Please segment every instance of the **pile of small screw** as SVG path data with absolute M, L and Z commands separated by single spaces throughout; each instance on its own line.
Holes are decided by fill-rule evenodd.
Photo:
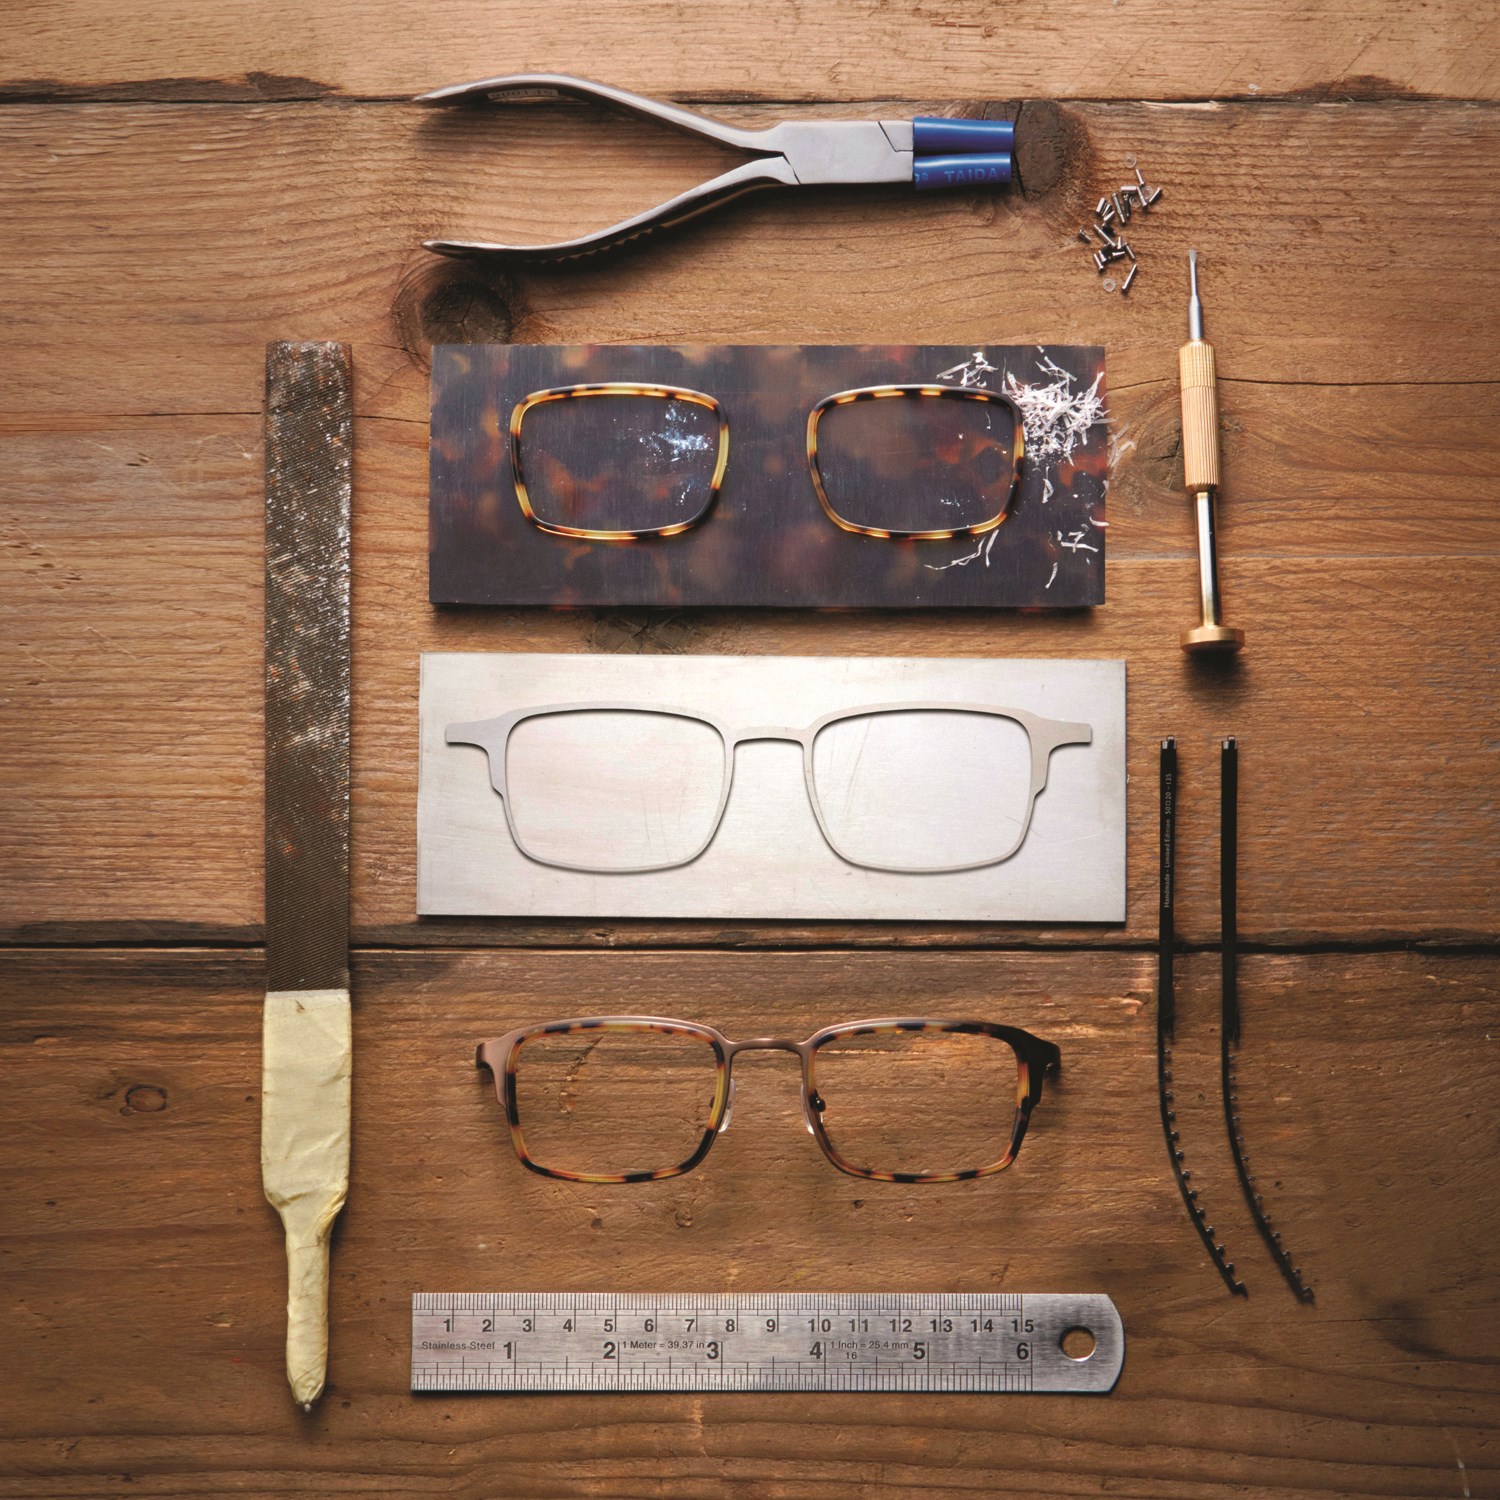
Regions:
M 1123 185 L 1116 191 L 1100 198 L 1095 211 L 1095 222 L 1078 230 L 1078 238 L 1093 249 L 1096 237 L 1103 248 L 1094 250 L 1093 258 L 1097 273 L 1103 276 L 1112 262 L 1128 258 L 1132 264 L 1119 289 L 1122 295 L 1127 295 L 1139 269 L 1136 254 L 1124 235 L 1134 210 L 1146 215 L 1163 194 L 1162 187 L 1150 188 L 1133 158 L 1127 158 L 1127 164 L 1134 168 L 1136 182 Z M 1115 278 L 1107 276 L 1103 284 L 1106 291 L 1114 292 Z

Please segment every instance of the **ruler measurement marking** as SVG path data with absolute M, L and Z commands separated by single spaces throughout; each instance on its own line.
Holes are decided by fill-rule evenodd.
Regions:
M 1123 1330 L 1112 1302 L 1100 1295 L 957 1293 L 893 1294 L 419 1294 L 413 1296 L 413 1390 L 616 1390 L 1107 1391 L 1113 1387 L 1123 1359 Z M 1069 1358 L 1061 1351 L 1061 1334 L 1076 1325 L 1092 1330 L 1098 1346 L 1084 1362 Z

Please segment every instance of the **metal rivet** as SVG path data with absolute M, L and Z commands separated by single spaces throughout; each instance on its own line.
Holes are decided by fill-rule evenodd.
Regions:
M 1121 288 L 1122 295 L 1128 294 L 1131 285 L 1138 271 L 1138 264 L 1133 263 L 1131 268 Z

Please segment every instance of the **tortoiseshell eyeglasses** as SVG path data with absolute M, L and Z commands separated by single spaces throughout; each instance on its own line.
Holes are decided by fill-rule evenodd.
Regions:
M 509 416 L 510 454 L 515 491 L 523 514 L 544 531 L 571 538 L 623 542 L 677 535 L 702 522 L 718 499 L 729 460 L 729 418 L 715 396 L 683 387 L 628 383 L 593 383 L 539 390 L 517 403 Z M 1017 487 L 1025 443 L 1020 413 L 1008 396 L 984 388 L 934 385 L 881 385 L 834 393 L 815 404 L 806 421 L 806 458 L 813 491 L 827 518 L 844 531 L 883 539 L 934 540 L 985 534 L 1003 523 Z
M 776 1036 L 736 1042 L 707 1025 L 649 1016 L 606 1016 L 522 1027 L 477 1047 L 476 1065 L 492 1072 L 517 1156 L 525 1167 L 544 1176 L 592 1184 L 664 1180 L 696 1168 L 730 1120 L 734 1096 L 733 1061 L 740 1053 L 766 1050 L 796 1053 L 801 1062 L 801 1106 L 806 1127 L 832 1165 L 855 1178 L 903 1183 L 954 1182 L 992 1175 L 1015 1160 L 1046 1075 L 1060 1069 L 1060 1048 L 1021 1029 L 983 1021 L 887 1018 L 829 1026 L 802 1042 Z

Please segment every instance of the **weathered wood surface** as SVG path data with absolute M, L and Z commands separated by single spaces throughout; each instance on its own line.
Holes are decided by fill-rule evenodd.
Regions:
M 0 1496 L 377 1494 L 895 1500 L 912 1495 L 1500 1495 L 1495 1031 L 1500 874 L 1496 806 L 1500 316 L 1489 215 L 1500 150 L 1498 15 L 1468 1 L 1318 0 L 1312 5 L 818 3 L 577 5 L 574 0 L 233 6 L 25 2 L 8 8 L 0 68 L 0 557 L 1 942 L 88 945 L 0 959 Z M 1124 929 L 413 921 L 416 661 L 421 649 L 1123 655 L 1130 661 L 1130 921 Z M 425 604 L 426 350 L 434 340 L 1065 341 L 1106 344 L 1115 438 L 1108 606 L 1086 618 L 432 612 Z M 281 336 L 352 341 L 358 378 L 356 561 L 357 1178 L 335 1256 L 333 1391 L 309 1425 L 292 1415 L 281 1375 L 281 1237 L 258 1189 L 260 930 L 260 390 L 264 343 Z M 747 1057 L 734 1126 L 699 1173 L 648 1189 L 579 1190 L 521 1173 L 469 1058 L 472 1041 L 522 1019 L 626 1007 L 793 1033 L 886 1007 L 998 1014 L 1059 1040 L 1068 1061 L 1013 1172 L 952 1190 L 881 1190 L 832 1173 L 798 1126 L 785 1058 Z M 420 1401 L 406 1395 L 407 1295 L 415 1287 L 1064 1287 L 1110 1291 L 1130 1329 L 1125 1378 L 1108 1401 L 770 1397 Z M 504 232 L 541 241 L 605 224 L 723 168 L 714 150 L 586 108 L 430 114 L 399 101 L 422 88 L 512 69 L 555 67 L 692 102 L 737 123 L 1026 107 L 1021 191 L 1006 197 L 867 191 L 766 195 L 608 261 L 509 276 L 426 256 L 424 235 Z M 1293 1305 L 1243 1214 L 1217 1118 L 1215 962 L 1185 961 L 1178 1077 L 1189 1158 L 1253 1292 L 1247 1304 L 1224 1295 L 1176 1200 L 1155 1115 L 1152 1043 L 1156 736 L 1183 741 L 1183 931 L 1213 939 L 1217 735 L 1243 743 L 1242 930 L 1266 951 L 1246 958 L 1246 1128 L 1276 1216 L 1319 1291 L 1315 1309 Z M 1180 474 L 1175 371 L 1187 246 L 1200 247 L 1225 423 L 1224 571 L 1230 616 L 1251 633 L 1237 673 L 1194 673 L 1175 646 L 1197 584 Z M 1132 153 L 1167 195 L 1133 235 L 1142 269 L 1128 301 L 1104 295 L 1074 232 Z
M 0 1246 L 0 1332 L 9 1395 L 0 1406 L 0 1496 L 331 1494 L 632 1497 L 1068 1495 L 1486 1496 L 1500 1488 L 1494 1334 L 1500 1309 L 1500 1205 L 1493 1164 L 1500 1122 L 1492 1033 L 1500 971 L 1494 959 L 1427 954 L 1252 957 L 1244 967 L 1243 1121 L 1270 1207 L 1318 1292 L 1314 1308 L 1294 1303 L 1246 1221 L 1216 1114 L 1216 963 L 1202 956 L 1184 964 L 1177 1066 L 1188 1160 L 1252 1294 L 1231 1301 L 1191 1232 L 1168 1170 L 1154 1099 L 1154 962 L 1131 954 L 368 954 L 357 968 L 356 1178 L 334 1256 L 332 1386 L 310 1425 L 292 1413 L 281 1380 L 280 1233 L 257 1188 L 259 961 L 242 955 L 148 952 L 88 955 L 18 952 L 0 962 L 5 1217 Z M 1061 1044 L 1065 1059 L 1014 1168 L 996 1178 L 949 1187 L 901 1188 L 840 1177 L 802 1129 L 790 1059 L 757 1053 L 739 1063 L 734 1123 L 698 1171 L 662 1184 L 606 1189 L 545 1181 L 520 1169 L 471 1044 L 529 1019 L 644 1008 L 748 1034 L 809 1035 L 820 1023 L 887 1009 L 940 1015 L 976 1012 L 1020 1023 Z M 1127 1324 L 1127 1365 L 1112 1398 L 661 1396 L 413 1399 L 407 1395 L 409 1292 L 425 1289 L 588 1288 L 742 1290 L 1067 1288 L 1111 1293 Z
M 1403 6 L 1399 0 L 1321 0 L 1293 7 L 1257 2 L 1188 12 L 1166 0 L 1109 6 L 1066 0 L 1042 8 L 998 9 L 979 0 L 895 7 L 864 0 L 773 0 L 750 11 L 730 0 L 705 0 L 688 10 L 661 0 L 622 4 L 515 0 L 500 15 L 482 0 L 452 0 L 423 10 L 421 25 L 398 0 L 343 0 L 315 8 L 284 0 L 247 10 L 180 3 L 31 2 L 14 7 L 2 78 L 12 99 L 304 100 L 342 94 L 383 99 L 504 72 L 564 70 L 639 90 L 697 98 L 854 99 L 949 90 L 1058 97 L 1397 97 L 1403 94 L 1495 98 L 1496 19 L 1488 6 L 1457 0 Z
M 1111 390 L 1174 376 L 1173 352 L 1184 337 L 1185 251 L 1200 247 L 1210 326 L 1225 379 L 1351 386 L 1462 383 L 1466 402 L 1492 402 L 1500 313 L 1492 288 L 1486 201 L 1500 154 L 1500 111 L 1480 104 L 1081 105 L 1040 112 L 1022 137 L 1036 142 L 1025 195 L 914 193 L 898 188 L 764 194 L 624 254 L 509 280 L 422 251 L 424 236 L 502 232 L 538 242 L 610 223 L 720 169 L 721 156 L 673 133 L 569 108 L 437 113 L 412 106 L 13 106 L 0 113 L 0 211 L 8 249 L 0 274 L 11 329 L 0 394 L 6 412 L 198 414 L 253 411 L 263 342 L 287 335 L 340 335 L 355 346 L 363 415 L 425 418 L 423 338 L 646 341 L 1068 342 L 1106 345 Z M 1123 181 L 1133 153 L 1166 195 L 1131 234 L 1142 268 L 1129 298 L 1105 294 L 1076 232 L 1101 192 Z M 822 113 L 760 106 L 733 112 L 747 125 Z M 91 318 L 61 318 L 86 289 Z M 841 107 L 852 118 L 879 111 L 875 105 Z
M 0 759 L 28 814 L 4 828 L 3 930 L 27 940 L 146 935 L 252 941 L 258 932 L 258 390 L 262 339 L 294 333 L 353 338 L 360 390 L 358 529 L 358 922 L 366 938 L 403 941 L 705 941 L 713 932 L 651 929 L 413 928 L 411 874 L 418 649 L 639 649 L 1123 654 L 1131 658 L 1135 849 L 1151 849 L 1151 741 L 1239 731 L 1258 790 L 1247 828 L 1245 929 L 1253 941 L 1492 939 L 1496 926 L 1493 760 L 1494 565 L 1500 311 L 1488 292 L 1488 229 L 1467 208 L 1487 190 L 1500 142 L 1494 111 L 1465 105 L 1080 106 L 1062 185 L 1031 200 L 785 195 L 612 262 L 509 281 L 436 262 L 415 243 L 474 209 L 519 215 L 538 236 L 610 217 L 694 176 L 702 154 L 660 133 L 607 128 L 583 111 L 524 113 L 519 124 L 344 107 L 11 107 L 0 114 L 0 198 L 14 252 L 0 267 L 13 314 L 14 358 L 0 376 L 8 454 L 0 485 L 11 557 L 3 601 L 18 675 L 1 710 Z M 1116 442 L 1110 603 L 1094 620 L 699 615 L 632 619 L 431 613 L 424 604 L 425 341 L 436 338 L 963 338 L 979 327 L 1013 337 L 1100 337 L 1108 344 Z M 1180 495 L 1173 351 L 1182 336 L 1181 248 L 1211 230 L 1210 318 L 1226 380 L 1225 581 L 1231 613 L 1251 630 L 1252 652 L 1231 679 L 1189 674 L 1174 643 L 1194 598 L 1190 524 Z M 1138 235 L 1145 267 L 1130 302 L 1103 296 L 1072 233 L 1087 180 L 1132 148 L 1172 192 Z M 1197 937 L 1212 930 L 1211 861 L 1188 868 L 1184 927 Z M 1153 875 L 1133 859 L 1131 937 L 1148 936 Z M 1442 224 L 1407 256 L 1391 224 Z M 1187 809 L 1205 829 L 1213 789 L 1199 778 Z M 81 284 L 90 288 L 90 320 L 59 318 Z M 567 194 L 548 172 L 559 149 L 577 165 Z M 781 929 L 732 941 L 831 940 Z M 1383 162 L 1380 194 L 1354 189 Z
M 1227 676 L 1191 672 L 1175 643 L 1195 590 L 1195 564 L 1181 557 L 1112 560 L 1111 603 L 1093 618 L 1003 620 L 945 614 L 921 626 L 902 616 L 696 615 L 635 620 L 587 615 L 436 613 L 424 604 L 419 470 L 388 488 L 362 457 L 356 582 L 356 917 L 365 941 L 890 942 L 889 928 L 738 930 L 634 924 L 414 922 L 417 658 L 420 650 L 668 649 L 713 652 L 1123 656 L 1129 660 L 1130 939 L 1148 940 L 1154 929 L 1155 739 L 1179 734 L 1185 762 L 1183 933 L 1205 939 L 1216 931 L 1216 735 L 1234 730 L 1244 746 L 1241 928 L 1252 941 L 1494 940 L 1500 885 L 1494 822 L 1496 699 L 1477 685 L 1492 681 L 1495 640 L 1454 628 L 1459 600 L 1493 615 L 1493 559 L 1240 557 L 1228 523 L 1225 571 L 1231 608 L 1252 639 L 1243 668 Z M 232 541 L 220 516 L 199 515 L 218 486 L 158 485 L 151 514 L 81 541 L 76 520 L 44 505 L 25 534 L 29 596 L 10 614 L 25 676 L 13 684 L 5 756 L 26 814 L 6 820 L 4 911 L 12 937 L 55 940 L 95 934 L 254 939 L 259 930 L 258 516 L 242 512 Z M 162 599 L 165 531 L 177 527 L 178 598 Z M 916 927 L 907 941 L 975 941 L 974 929 Z M 1186 528 L 1175 495 L 1159 501 Z

